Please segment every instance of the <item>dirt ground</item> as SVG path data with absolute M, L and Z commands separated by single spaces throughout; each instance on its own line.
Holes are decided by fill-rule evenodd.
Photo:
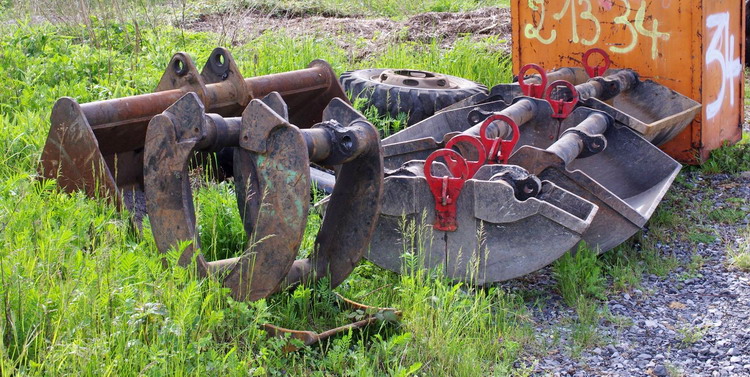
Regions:
M 490 7 L 469 12 L 453 13 L 442 13 L 432 12 L 415 15 L 400 22 L 385 18 L 330 17 L 292 14 L 286 15 L 271 14 L 253 9 L 218 14 L 204 15 L 182 26 L 189 30 L 215 32 L 221 34 L 227 42 L 233 45 L 240 44 L 267 31 L 282 31 L 291 36 L 322 37 L 334 38 L 341 48 L 352 52 L 355 59 L 363 59 L 374 51 L 381 51 L 392 43 L 410 41 L 429 42 L 436 37 L 445 48 L 451 46 L 456 39 L 469 34 L 472 39 L 479 39 L 492 34 L 507 42 L 498 47 L 510 52 L 510 14 L 508 8 L 494 8 Z

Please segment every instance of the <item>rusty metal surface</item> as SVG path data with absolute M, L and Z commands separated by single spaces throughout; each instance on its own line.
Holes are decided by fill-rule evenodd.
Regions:
M 313 251 L 309 258 L 295 261 L 282 287 L 315 280 L 323 276 L 329 276 L 331 286 L 335 287 L 342 283 L 362 258 L 367 249 L 374 231 L 380 208 L 383 189 L 383 157 L 381 151 L 379 135 L 376 128 L 346 102 L 334 98 L 324 112 L 324 119 L 335 119 L 342 129 L 328 128 L 334 132 L 333 145 L 340 148 L 321 162 L 328 165 L 342 164 L 337 176 L 335 185 L 328 204 L 319 233 L 316 238 Z
M 260 100 L 252 100 L 243 114 L 240 148 L 235 149 L 234 163 L 235 185 L 242 220 L 250 240 L 248 248 L 238 260 L 234 261 L 231 271 L 224 279 L 224 284 L 231 288 L 233 296 L 241 300 L 256 300 L 270 295 L 286 275 L 295 259 L 303 237 L 309 208 L 310 179 L 308 151 L 303 137 L 298 128 L 290 124 Z
M 196 232 L 196 220 L 188 172 L 188 162 L 195 151 L 214 151 L 234 146 L 234 176 L 239 210 L 249 242 L 239 257 L 207 262 L 200 254 L 197 258 L 199 273 L 220 278 L 236 300 L 257 300 L 288 286 L 329 276 L 333 286 L 340 284 L 351 272 L 364 253 L 372 234 L 379 209 L 383 175 L 379 138 L 376 129 L 344 101 L 334 98 L 322 114 L 326 120 L 309 129 L 300 129 L 285 120 L 286 106 L 278 93 L 271 93 L 262 100 L 252 100 L 240 118 L 225 118 L 215 114 L 206 114 L 197 94 L 190 92 L 163 113 L 153 118 L 148 129 L 145 150 L 145 183 L 147 203 L 153 234 L 160 252 L 164 252 L 184 241 L 192 241 L 179 258 L 180 265 L 188 265 L 201 245 Z M 327 165 L 342 165 L 327 212 L 310 258 L 295 261 L 305 230 L 309 207 L 311 161 Z
M 265 324 L 262 326 L 269 336 L 284 337 L 288 334 L 291 338 L 299 340 L 305 345 L 308 346 L 353 329 L 360 329 L 380 321 L 378 315 L 388 314 L 397 319 L 401 318 L 401 311 L 393 308 L 376 307 L 366 305 L 349 300 L 338 294 L 335 295 L 341 305 L 346 307 L 350 310 L 360 310 L 367 313 L 364 318 L 355 322 L 318 333 L 312 331 L 296 330 L 281 327 L 270 324 Z M 289 342 L 283 348 L 285 352 L 293 352 L 300 349 Z
M 143 198 L 143 152 L 148 122 L 189 92 L 195 92 L 208 111 L 227 116 L 238 116 L 251 98 L 260 98 L 273 91 L 279 92 L 290 107 L 290 120 L 300 127 L 309 127 L 322 120 L 322 111 L 333 97 L 348 101 L 330 65 L 321 60 L 314 61 L 306 68 L 301 70 L 243 79 L 231 55 L 226 49 L 216 48 L 200 74 L 188 55 L 184 53 L 175 54 L 154 93 L 94 102 L 73 106 L 70 98 L 60 98 L 51 119 L 52 124 L 42 155 L 40 167 L 42 177 L 57 178 L 60 186 L 68 192 L 82 189 L 90 196 L 113 197 L 118 204 L 124 203 L 131 209 L 143 205 L 137 201 Z M 122 194 L 125 190 L 130 200 L 122 201 Z M 74 110 L 62 110 L 72 106 Z
M 94 197 L 113 198 L 119 207 L 121 200 L 113 175 L 100 151 L 98 142 L 88 123 L 80 105 L 73 98 L 63 97 L 56 102 L 51 115 L 52 125 L 41 158 L 41 167 L 44 178 L 57 178 L 59 186 L 68 187 L 70 191 L 83 189 L 87 196 Z

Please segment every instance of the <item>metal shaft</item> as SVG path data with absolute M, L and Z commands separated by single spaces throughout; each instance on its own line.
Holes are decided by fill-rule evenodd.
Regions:
M 566 166 L 577 158 L 584 150 L 585 144 L 584 137 L 580 134 L 589 135 L 599 135 L 604 133 L 609 125 L 609 122 L 605 115 L 594 113 L 589 116 L 577 126 L 564 133 L 563 136 L 546 150 L 552 152 L 563 160 Z
M 636 73 L 630 70 L 622 70 L 614 74 L 603 77 L 593 78 L 584 83 L 575 86 L 582 100 L 590 98 L 596 98 L 605 101 L 633 88 L 639 83 L 638 77 Z
M 533 119 L 537 112 L 537 106 L 533 101 L 524 98 L 519 100 L 513 104 L 502 110 L 499 113 L 512 119 L 519 127 Z M 503 122 L 493 122 L 487 129 L 487 138 L 507 138 L 512 132 L 512 128 Z M 463 134 L 476 137 L 480 136 L 481 122 L 462 133 Z
M 223 148 L 239 146 L 239 140 L 241 128 L 241 117 L 229 118 L 224 118 L 217 114 L 206 114 L 207 121 L 204 129 L 206 133 L 203 139 L 197 143 L 195 149 L 206 152 L 217 152 Z
M 574 69 L 565 67 L 567 68 L 561 68 L 547 73 L 547 78 L 548 82 L 552 82 L 560 80 L 566 81 L 574 83 L 586 82 L 589 78 L 585 71 L 581 69 Z M 525 82 L 532 84 L 541 84 L 541 77 L 538 75 L 533 75 L 525 79 Z
M 190 88 L 182 88 L 128 97 L 93 102 L 80 105 L 90 125 L 93 129 L 117 126 L 123 124 L 132 124 L 146 122 L 156 115 L 164 111 L 190 90 Z M 245 86 L 253 98 L 259 98 L 275 91 L 284 96 L 324 89 L 329 86 L 330 79 L 328 70 L 323 66 L 315 66 L 310 68 L 244 79 Z M 228 103 L 236 101 L 237 96 L 232 86 L 221 83 L 214 83 L 205 85 L 205 98 L 201 98 L 208 111 L 215 107 L 223 107 Z

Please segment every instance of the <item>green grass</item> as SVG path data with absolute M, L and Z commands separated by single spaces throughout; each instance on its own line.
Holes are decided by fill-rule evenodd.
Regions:
M 682 347 L 686 348 L 701 340 L 705 335 L 708 331 L 708 328 L 702 327 L 686 326 L 677 329 L 677 331 L 680 336 L 680 340 Z
M 701 168 L 704 172 L 711 173 L 721 173 L 736 174 L 741 172 L 750 171 L 750 134 L 744 133 L 741 141 L 734 145 L 725 145 L 711 152 L 710 158 L 703 164 Z
M 743 271 L 750 271 L 750 226 L 740 233 L 741 237 L 736 247 L 729 244 L 727 254 L 728 254 L 729 264 Z
M 611 285 L 613 290 L 622 292 L 626 292 L 640 287 L 642 276 L 646 268 L 644 264 L 640 263 L 642 255 L 632 247 L 628 242 L 609 251 L 602 257 L 604 267 L 612 281 Z
M 269 322 L 294 328 L 321 330 L 353 321 L 363 314 L 335 306 L 332 292 L 325 284 L 298 289 L 253 303 L 236 303 L 217 282 L 198 278 L 192 270 L 174 266 L 180 250 L 167 254 L 169 268 L 164 269 L 147 224 L 141 232 L 131 225 L 128 213 L 119 213 L 106 202 L 60 192 L 53 181 L 36 181 L 37 162 L 48 130 L 51 106 L 60 96 L 72 96 L 82 102 L 151 92 L 172 52 L 189 51 L 201 65 L 215 44 L 216 35 L 188 33 L 167 27 L 138 29 L 132 24 L 91 19 L 91 27 L 38 25 L 2 26 L 0 37 L 0 74 L 5 79 L 0 91 L 0 223 L 0 375 L 284 375 L 440 375 L 453 376 L 526 374 L 512 366 L 535 340 L 524 299 L 499 288 L 477 289 L 450 282 L 437 271 L 410 271 L 400 276 L 363 262 L 337 291 L 366 304 L 398 307 L 404 316 L 397 324 L 385 319 L 363 332 L 355 331 L 291 354 L 283 351 L 288 340 L 267 338 L 258 326 Z M 394 64 L 434 69 L 492 84 L 510 80 L 509 59 L 493 49 L 494 38 L 474 43 L 462 38 L 451 50 L 437 44 L 399 43 L 362 61 L 355 61 L 329 39 L 294 39 L 269 32 L 249 44 L 231 49 L 245 77 L 302 68 L 315 58 L 327 59 L 337 72 L 355 68 Z M 201 243 L 208 260 L 234 256 L 246 243 L 231 183 L 198 182 L 195 198 Z M 320 222 L 320 216 L 313 210 L 300 254 L 309 254 Z M 372 119 L 386 133 L 401 129 L 403 119 Z
M 553 274 L 557 282 L 558 289 L 567 304 L 571 306 L 575 306 L 580 297 L 601 299 L 605 298 L 605 280 L 602 274 L 602 269 L 598 259 L 598 253 L 588 247 L 582 242 L 575 253 L 567 253 L 553 264 Z

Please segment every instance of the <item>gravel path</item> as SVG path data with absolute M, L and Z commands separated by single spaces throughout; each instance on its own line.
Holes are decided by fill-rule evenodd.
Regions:
M 674 255 L 681 263 L 666 276 L 644 275 L 639 288 L 625 293 L 610 293 L 605 303 L 611 314 L 600 321 L 596 330 L 603 341 L 573 357 L 570 346 L 571 323 L 576 314 L 555 292 L 555 283 L 548 268 L 517 284 L 517 289 L 536 290 L 552 295 L 542 309 L 533 310 L 539 343 L 550 343 L 543 355 L 531 354 L 526 366 L 533 369 L 534 376 L 750 376 L 750 274 L 730 267 L 727 260 L 727 249 L 743 241 L 750 217 L 750 172 L 732 177 L 727 175 L 705 175 L 695 172 L 684 173 L 685 182 L 674 186 L 675 197 L 690 201 L 695 205 L 705 202 L 713 202 L 714 209 L 725 206 L 728 199 L 736 203 L 740 197 L 745 200 L 740 209 L 746 213 L 743 220 L 733 224 L 713 224 L 707 220 L 703 227 L 721 236 L 711 243 L 692 242 L 674 232 L 668 237 L 676 240 L 656 245 L 663 255 Z M 690 261 L 701 260 L 702 266 L 689 268 Z

